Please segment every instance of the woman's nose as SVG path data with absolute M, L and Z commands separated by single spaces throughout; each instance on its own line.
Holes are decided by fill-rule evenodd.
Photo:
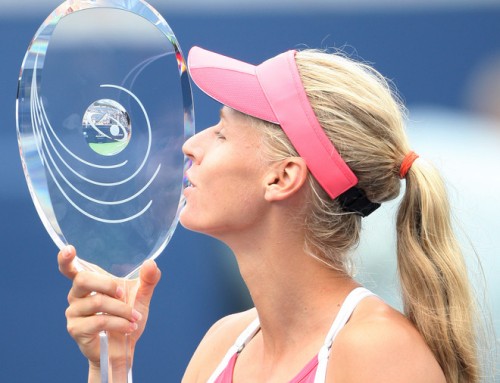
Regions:
M 185 155 L 186 156 L 194 163 L 199 162 L 202 154 L 200 145 L 199 144 L 199 137 L 200 133 L 197 133 L 186 140 L 182 147 L 182 150 Z

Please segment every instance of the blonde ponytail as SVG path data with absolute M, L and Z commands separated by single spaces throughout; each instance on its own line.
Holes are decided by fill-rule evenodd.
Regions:
M 471 295 L 465 263 L 458 243 L 451 227 L 449 205 L 445 188 L 442 179 L 434 168 L 422 160 L 416 160 L 406 176 L 406 189 L 397 215 L 397 248 L 398 266 L 401 284 L 405 314 L 412 321 L 424 338 L 436 357 L 444 372 L 448 382 L 471 383 L 480 382 L 475 329 L 476 314 L 474 309 L 475 305 Z
M 398 262 L 405 313 L 421 333 L 440 364 L 449 383 L 478 383 L 480 379 L 475 332 L 475 303 L 472 298 L 465 263 L 451 227 L 449 207 L 444 185 L 436 170 L 421 159 L 417 159 L 406 175 L 406 188 L 397 219 Z M 296 60 L 305 90 L 318 120 L 340 154 L 359 179 L 358 185 L 372 202 L 380 203 L 397 198 L 402 185 L 399 175 L 401 165 L 410 148 L 404 128 L 404 108 L 384 77 L 371 67 L 354 61 L 340 54 L 332 54 L 311 50 L 297 52 Z M 346 273 L 350 271 L 350 250 L 358 243 L 362 223 L 361 216 L 344 212 L 337 199 L 331 200 L 311 175 L 310 178 L 311 200 L 305 222 L 306 238 L 305 249 L 314 256 L 335 269 Z M 257 124 L 263 132 L 267 156 L 276 160 L 297 154 L 279 126 L 258 120 Z

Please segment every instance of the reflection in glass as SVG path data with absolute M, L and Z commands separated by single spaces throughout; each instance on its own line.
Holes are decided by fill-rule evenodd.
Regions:
M 92 103 L 86 111 L 83 117 L 82 126 L 83 135 L 90 148 L 100 155 L 111 156 L 121 152 L 127 145 L 130 139 L 131 133 L 131 121 L 129 116 L 124 107 L 114 100 L 104 99 Z

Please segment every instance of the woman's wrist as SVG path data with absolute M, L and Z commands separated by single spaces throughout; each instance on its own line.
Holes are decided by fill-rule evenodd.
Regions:
M 95 364 L 89 361 L 88 383 L 101 383 L 101 370 L 99 365 L 95 365 Z

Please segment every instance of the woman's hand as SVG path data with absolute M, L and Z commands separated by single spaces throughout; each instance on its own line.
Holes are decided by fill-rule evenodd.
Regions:
M 69 306 L 66 311 L 67 327 L 69 333 L 77 343 L 81 351 L 89 361 L 91 370 L 99 370 L 100 362 L 100 353 L 99 332 L 107 331 L 108 335 L 117 334 L 130 334 L 130 341 L 133 350 L 137 341 L 143 332 L 148 316 L 150 302 L 155 288 L 160 279 L 161 273 L 155 262 L 151 260 L 144 263 L 140 271 L 137 291 L 133 306 L 123 302 L 126 296 L 133 295 L 133 291 L 137 285 L 137 281 L 126 281 L 104 274 L 86 271 L 78 271 L 72 262 L 77 254 L 73 246 L 67 246 L 58 253 L 58 263 L 60 272 L 74 282 L 68 296 Z

